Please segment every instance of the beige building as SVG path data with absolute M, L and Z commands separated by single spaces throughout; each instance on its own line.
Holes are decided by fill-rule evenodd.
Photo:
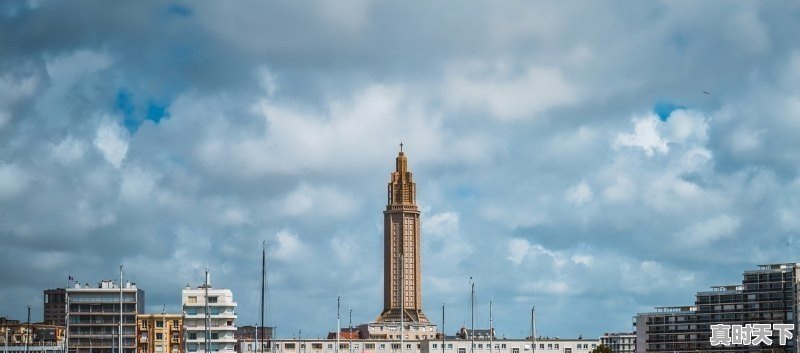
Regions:
M 384 307 L 376 322 L 381 323 L 400 323 L 402 314 L 404 322 L 420 324 L 429 324 L 428 320 L 422 310 L 421 238 L 420 212 L 416 203 L 416 187 L 412 174 L 408 168 L 408 162 L 400 144 L 401 150 L 396 158 L 396 170 L 391 175 L 391 179 L 388 184 L 386 209 L 384 213 Z
M 182 352 L 183 344 L 183 320 L 181 314 L 171 314 L 164 313 L 160 314 L 141 314 L 137 315 L 136 337 L 137 337 L 137 353 L 178 353 Z

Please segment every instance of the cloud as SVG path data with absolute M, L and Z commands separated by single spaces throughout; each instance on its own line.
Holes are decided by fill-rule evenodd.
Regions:
M 581 182 L 571 187 L 567 190 L 565 194 L 565 198 L 570 202 L 577 205 L 581 205 L 592 201 L 593 195 L 591 188 L 586 181 L 581 181 Z
M 128 139 L 127 134 L 122 127 L 114 123 L 105 123 L 98 128 L 94 141 L 94 145 L 99 149 L 106 161 L 116 168 L 120 168 L 122 163 L 126 156 L 128 148 Z
M 486 110 L 490 117 L 503 121 L 534 118 L 554 108 L 571 105 L 580 100 L 578 90 L 570 83 L 566 79 L 558 68 L 548 67 L 530 67 L 519 70 L 514 70 L 507 65 L 500 63 L 491 68 L 472 67 L 451 69 L 445 88 L 445 97 L 447 102 L 457 108 Z

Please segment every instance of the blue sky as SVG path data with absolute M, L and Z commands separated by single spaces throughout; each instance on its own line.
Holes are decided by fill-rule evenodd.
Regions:
M 469 276 L 477 279 L 478 323 L 488 324 L 488 301 L 493 300 L 497 333 L 513 338 L 528 333 L 529 308 L 537 306 L 537 328 L 542 335 L 595 337 L 606 331 L 631 330 L 631 317 L 652 307 L 692 303 L 694 293 L 711 285 L 739 283 L 742 272 L 759 264 L 798 261 L 800 222 L 800 85 L 799 4 L 790 1 L 708 3 L 691 1 L 605 2 L 382 3 L 369 0 L 347 0 L 301 5 L 290 2 L 139 2 L 113 5 L 100 1 L 58 2 L 18 1 L 0 3 L 0 283 L 0 316 L 22 318 L 27 304 L 40 313 L 42 289 L 63 286 L 69 275 L 89 283 L 115 277 L 118 264 L 125 264 L 129 278 L 147 291 L 147 311 L 178 310 L 181 287 L 201 282 L 203 269 L 209 267 L 214 285 L 231 288 L 239 305 L 239 324 L 254 324 L 257 316 L 261 241 L 269 242 L 269 320 L 283 337 L 298 331 L 321 336 L 335 328 L 337 295 L 359 323 L 375 320 L 382 306 L 382 213 L 386 187 L 400 141 L 404 142 L 423 211 L 423 309 L 437 322 L 442 302 L 448 306 L 448 333 L 468 322 Z

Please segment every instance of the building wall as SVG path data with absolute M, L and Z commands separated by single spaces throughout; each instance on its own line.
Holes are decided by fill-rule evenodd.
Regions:
M 210 325 L 209 330 L 210 338 L 208 342 L 210 346 L 210 352 L 235 352 L 236 341 L 235 334 L 237 328 L 235 324 L 237 303 L 233 299 L 232 291 L 225 289 L 208 288 L 207 293 L 209 300 Z M 182 304 L 184 315 L 184 325 L 186 332 L 185 345 L 187 353 L 206 353 L 206 327 L 205 323 L 206 289 L 201 286 L 197 288 L 185 288 L 182 293 Z
M 141 314 L 137 316 L 137 331 L 136 335 L 137 343 L 137 353 L 181 353 L 183 346 L 183 321 L 182 314 Z

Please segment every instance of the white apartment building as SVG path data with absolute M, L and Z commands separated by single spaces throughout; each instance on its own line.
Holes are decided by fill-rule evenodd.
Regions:
M 234 353 L 236 341 L 235 334 L 237 328 L 235 324 L 237 303 L 233 299 L 232 292 L 228 289 L 215 289 L 210 284 L 199 286 L 195 288 L 185 287 L 182 292 L 182 303 L 184 318 L 185 340 L 185 353 Z M 207 318 L 210 323 L 206 331 L 206 322 Z M 205 313 L 208 307 L 208 319 Z M 208 335 L 208 344 L 205 340 Z
M 270 342 L 263 342 L 264 347 L 257 352 L 253 340 L 247 340 L 240 342 L 240 353 L 589 353 L 599 345 L 599 339 L 547 339 L 541 338 L 534 341 L 519 339 L 497 339 L 492 342 L 495 349 L 491 349 L 489 340 L 475 340 L 474 347 L 470 348 L 471 340 L 448 338 L 443 341 L 439 339 L 413 340 L 405 341 L 402 348 L 399 340 L 365 339 L 340 339 L 338 352 L 335 339 L 277 339 Z

